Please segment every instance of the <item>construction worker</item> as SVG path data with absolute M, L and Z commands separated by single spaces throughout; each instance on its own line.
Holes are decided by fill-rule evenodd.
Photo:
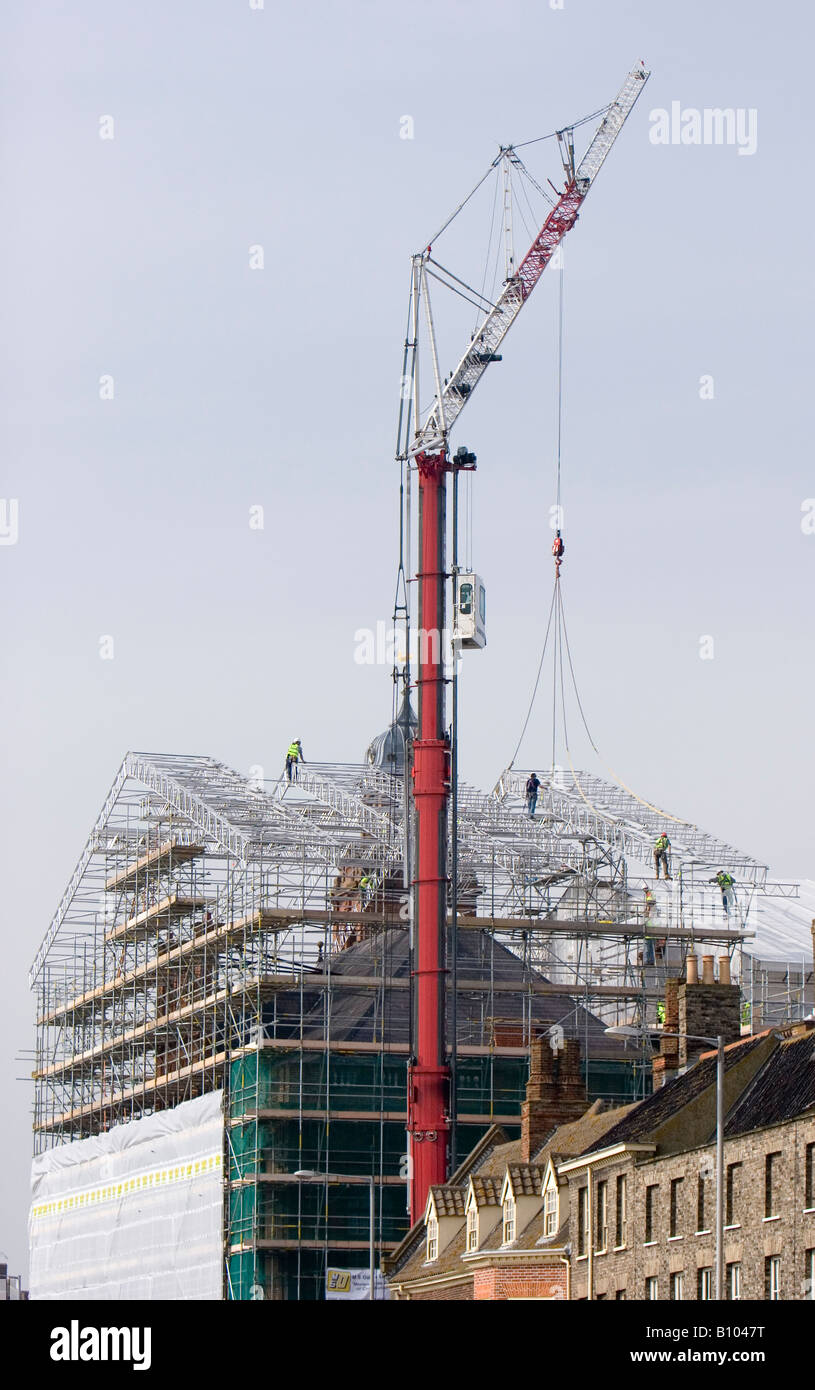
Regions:
M 297 770 L 300 760 L 305 764 L 305 759 L 303 755 L 301 740 L 297 737 L 289 746 L 286 757 L 286 774 L 289 782 L 297 778 Z
M 555 560 L 556 570 L 556 575 L 559 577 L 561 563 L 565 550 L 565 546 L 561 536 L 561 532 L 558 528 L 556 532 L 556 537 L 553 543 L 552 549 L 552 553 Z
M 656 899 L 654 894 L 648 885 L 643 884 L 645 898 L 644 913 L 646 933 L 644 939 L 644 948 L 643 963 L 647 966 L 654 966 L 655 960 L 654 940 L 647 933 L 647 929 L 652 926 L 652 915 L 655 909 Z
M 665 879 L 671 880 L 669 853 L 671 843 L 665 831 L 662 831 L 658 837 L 654 845 L 654 855 L 655 873 L 658 881 L 660 874 L 660 863 L 662 863 Z
M 659 1001 L 656 1006 L 656 1010 L 657 1022 L 660 1027 L 664 1026 L 666 1019 L 666 1011 L 665 1002 Z
M 710 879 L 709 882 L 717 884 L 721 890 L 723 911 L 726 918 L 730 915 L 731 908 L 734 902 L 734 896 L 733 892 L 734 884 L 734 880 L 732 876 L 724 870 L 720 869 L 714 878 Z
M 534 771 L 526 781 L 525 794 L 529 817 L 534 818 L 538 794 L 541 783 Z

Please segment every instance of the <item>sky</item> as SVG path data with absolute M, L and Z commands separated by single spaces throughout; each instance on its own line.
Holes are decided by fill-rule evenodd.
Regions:
M 601 758 L 643 796 L 754 854 L 781 877 L 814 877 L 811 694 L 813 671 L 812 279 L 810 157 L 812 19 L 803 5 L 752 0 L 562 0 L 414 0 L 413 5 L 317 0 L 302 8 L 263 0 L 148 0 L 120 3 L 8 0 L 0 16 L 2 243 L 0 581 L 4 593 L 2 867 L 5 957 L 0 984 L 0 1249 L 25 1273 L 33 1030 L 27 971 L 126 750 L 209 754 L 244 772 L 259 765 L 276 777 L 291 737 L 302 737 L 306 759 L 355 762 L 391 715 L 390 668 L 355 662 L 356 633 L 391 618 L 397 564 L 399 479 L 394 454 L 410 255 L 424 246 L 505 144 L 533 140 L 604 106 L 639 58 L 653 73 L 567 240 L 564 277 L 563 596 L 581 699 Z M 488 647 L 465 656 L 461 692 L 461 776 L 489 788 L 511 759 L 528 707 L 552 593 L 557 277 L 548 271 L 463 415 L 452 441 L 474 449 L 472 561 L 488 587 Z M 660 114 L 740 111 L 755 144 L 656 143 Z M 451 267 L 476 276 L 490 213 L 474 199 L 451 233 Z M 518 765 L 545 765 L 551 756 L 551 698 L 535 703 Z M 465 348 L 442 296 L 434 303 L 447 371 Z M 551 140 L 523 151 L 540 182 L 562 172 Z M 575 765 L 603 768 L 571 723 Z

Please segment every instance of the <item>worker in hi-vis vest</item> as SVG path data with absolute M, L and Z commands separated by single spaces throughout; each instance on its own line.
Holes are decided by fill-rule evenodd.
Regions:
M 657 839 L 654 845 L 654 861 L 656 878 L 659 879 L 660 873 L 660 863 L 662 863 L 665 878 L 670 880 L 672 876 L 670 872 L 670 867 L 669 852 L 671 844 L 666 832 L 663 831 Z
M 722 868 L 709 882 L 717 884 L 721 890 L 723 911 L 726 918 L 728 918 L 734 904 L 734 878 Z
M 306 761 L 303 755 L 301 740 L 297 737 L 289 746 L 286 757 L 286 774 L 289 782 L 291 782 L 293 775 L 296 781 L 298 763 Z

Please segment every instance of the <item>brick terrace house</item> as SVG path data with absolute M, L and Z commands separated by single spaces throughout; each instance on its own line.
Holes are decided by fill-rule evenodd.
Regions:
M 558 1165 L 558 1177 L 572 1235 L 572 1299 L 703 1300 L 713 1298 L 715 1203 L 715 1054 L 710 1054 L 636 1106 L 579 1155 Z M 728 1299 L 812 1300 L 815 1295 L 815 1022 L 809 1022 L 747 1038 L 726 1049 L 725 1096 L 725 1294 Z
M 426 1300 L 587 1299 L 707 1300 L 713 1296 L 716 1056 L 701 1043 L 664 1037 L 654 1068 L 658 1091 L 637 1104 L 609 1111 L 599 1101 L 586 1111 L 576 1042 L 554 1057 L 546 1038 L 534 1042 L 520 1139 L 509 1143 L 499 1127 L 491 1129 L 447 1183 L 430 1191 L 423 1221 L 415 1225 L 384 1266 L 393 1298 Z M 726 1290 L 729 1299 L 815 1299 L 815 1020 L 739 1039 L 739 991 L 725 979 L 714 981 L 710 961 L 700 982 L 692 961 L 688 982 L 674 981 L 666 994 L 666 1030 L 735 1037 L 725 1052 Z
M 500 1126 L 493 1126 L 445 1185 L 431 1187 L 423 1220 L 417 1223 L 383 1265 L 394 1300 L 449 1300 L 568 1299 L 569 1291 L 568 1217 L 562 1214 L 556 1167 L 565 1158 L 581 1154 L 624 1117 L 632 1106 L 608 1111 L 599 1099 L 587 1110 L 586 1090 L 580 1076 L 580 1048 L 576 1040 L 568 1040 L 560 1054 L 553 1053 L 548 1037 L 532 1043 L 530 1077 L 522 1110 L 522 1137 L 509 1142 Z

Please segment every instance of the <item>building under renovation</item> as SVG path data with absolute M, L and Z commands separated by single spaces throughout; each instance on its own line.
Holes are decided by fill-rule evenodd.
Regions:
M 31 971 L 37 998 L 31 1289 L 34 1297 L 203 1297 L 292 1299 L 322 1297 L 328 1268 L 368 1267 L 371 1239 L 378 1257 L 394 1248 L 407 1230 L 406 1071 L 412 1048 L 412 934 L 406 881 L 402 728 L 396 723 L 372 743 L 362 764 L 302 764 L 294 782 L 255 783 L 211 758 L 128 753 L 111 787 Z M 493 1122 L 517 1134 L 531 1039 L 546 1033 L 554 1050 L 578 1039 L 589 1097 L 624 1103 L 651 1090 L 649 1054 L 604 1033 L 610 1023 L 656 1023 L 667 979 L 681 973 L 687 953 L 728 955 L 753 1027 L 805 1014 L 813 1005 L 809 917 L 796 900 L 799 884 L 770 884 L 765 866 L 684 822 L 671 822 L 672 879 L 655 881 L 651 847 L 662 822 L 643 802 L 588 773 L 543 775 L 536 817 L 525 813 L 525 772 L 511 771 L 488 793 L 461 784 L 458 795 L 457 892 L 447 931 L 447 1037 L 453 1084 L 451 1163 L 464 1156 Z M 711 878 L 724 866 L 736 881 L 728 903 Z

